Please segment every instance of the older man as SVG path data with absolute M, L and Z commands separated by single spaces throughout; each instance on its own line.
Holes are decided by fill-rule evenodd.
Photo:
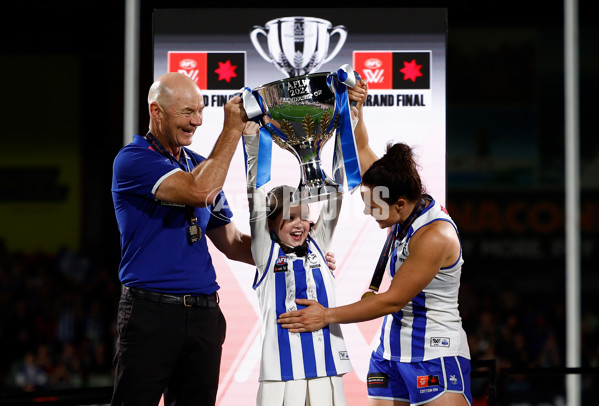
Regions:
M 204 104 L 201 91 L 193 80 L 179 73 L 166 73 L 149 88 L 148 100 L 150 121 L 148 133 L 144 136 L 136 135 L 130 144 L 121 149 L 114 161 L 112 191 L 116 216 L 121 236 L 122 258 L 118 275 L 124 287 L 118 310 L 118 339 L 115 359 L 116 375 L 112 405 L 157 405 L 164 392 L 166 405 L 214 405 L 216 397 L 222 346 L 225 338 L 226 322 L 218 304 L 216 273 L 208 250 L 207 237 L 230 259 L 253 264 L 250 247 L 251 239 L 239 231 L 233 222 L 222 189 L 231 160 L 247 119 L 239 96 L 226 103 L 223 128 L 211 154 L 206 158 L 188 149 L 197 128 L 202 124 Z

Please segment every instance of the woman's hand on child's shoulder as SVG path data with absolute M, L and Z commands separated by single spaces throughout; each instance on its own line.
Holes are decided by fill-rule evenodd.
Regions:
M 330 252 L 327 252 L 325 256 L 325 261 L 326 259 L 327 264 L 331 271 L 334 271 L 336 268 L 336 261 L 334 253 Z

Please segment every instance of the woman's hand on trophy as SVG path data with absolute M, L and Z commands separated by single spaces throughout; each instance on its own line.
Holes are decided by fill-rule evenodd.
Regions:
M 368 92 L 368 85 L 366 81 L 361 80 L 353 87 L 348 87 L 348 94 L 349 100 L 357 103 L 356 106 L 359 110 L 361 108 L 366 100 Z
M 282 128 L 281 127 L 280 123 L 267 115 L 264 115 L 263 118 L 265 124 L 271 124 L 277 128 L 278 129 Z

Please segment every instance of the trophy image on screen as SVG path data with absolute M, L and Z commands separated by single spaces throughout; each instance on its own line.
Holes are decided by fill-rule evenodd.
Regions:
M 332 193 L 342 193 L 341 185 L 326 174 L 321 167 L 321 152 L 326 142 L 335 134 L 341 138 L 337 138 L 336 148 L 341 149 L 341 145 L 353 145 L 354 140 L 348 102 L 346 96 L 346 83 L 355 84 L 355 73 L 349 65 L 345 65 L 336 73 L 316 73 L 284 79 L 266 84 L 246 93 L 250 98 L 244 97 L 244 105 L 249 117 L 261 117 L 263 127 L 279 147 L 292 153 L 299 160 L 300 170 L 300 179 L 299 186 L 291 197 L 292 202 L 312 203 Z M 347 171 L 346 164 L 340 164 L 333 169 L 337 173 L 340 166 L 348 177 L 348 184 L 351 188 L 356 183 L 349 180 L 355 180 L 355 169 Z M 347 162 L 347 155 L 355 157 L 355 147 L 339 150 L 340 160 Z M 356 167 L 358 176 L 360 167 Z M 252 109 L 251 104 L 258 107 Z
M 344 45 L 347 35 L 347 29 L 341 25 L 333 27 L 331 22 L 320 18 L 295 16 L 279 18 L 267 22 L 264 27 L 255 25 L 250 31 L 250 38 L 258 53 L 268 62 L 273 64 L 288 77 L 300 76 L 314 72 L 327 62 L 333 59 Z M 337 42 L 333 51 L 329 53 L 330 38 L 338 34 Z M 266 37 L 268 53 L 264 50 L 259 40 L 259 35 Z

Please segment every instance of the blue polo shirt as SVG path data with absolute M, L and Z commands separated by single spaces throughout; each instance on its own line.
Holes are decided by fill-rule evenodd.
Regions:
M 202 231 L 201 239 L 190 245 L 187 240 L 188 216 L 185 206 L 168 204 L 156 200 L 154 194 L 161 182 L 176 171 L 190 171 L 206 158 L 184 147 L 179 163 L 173 158 L 169 159 L 153 149 L 144 137 L 135 134 L 133 141 L 118 152 L 113 164 L 112 193 L 116 217 L 120 233 L 122 259 L 119 268 L 119 279 L 125 286 L 174 294 L 210 294 L 219 289 L 206 238 L 206 231 L 226 225 L 231 221 L 232 214 L 222 190 L 213 206 L 194 209 L 198 224 Z

